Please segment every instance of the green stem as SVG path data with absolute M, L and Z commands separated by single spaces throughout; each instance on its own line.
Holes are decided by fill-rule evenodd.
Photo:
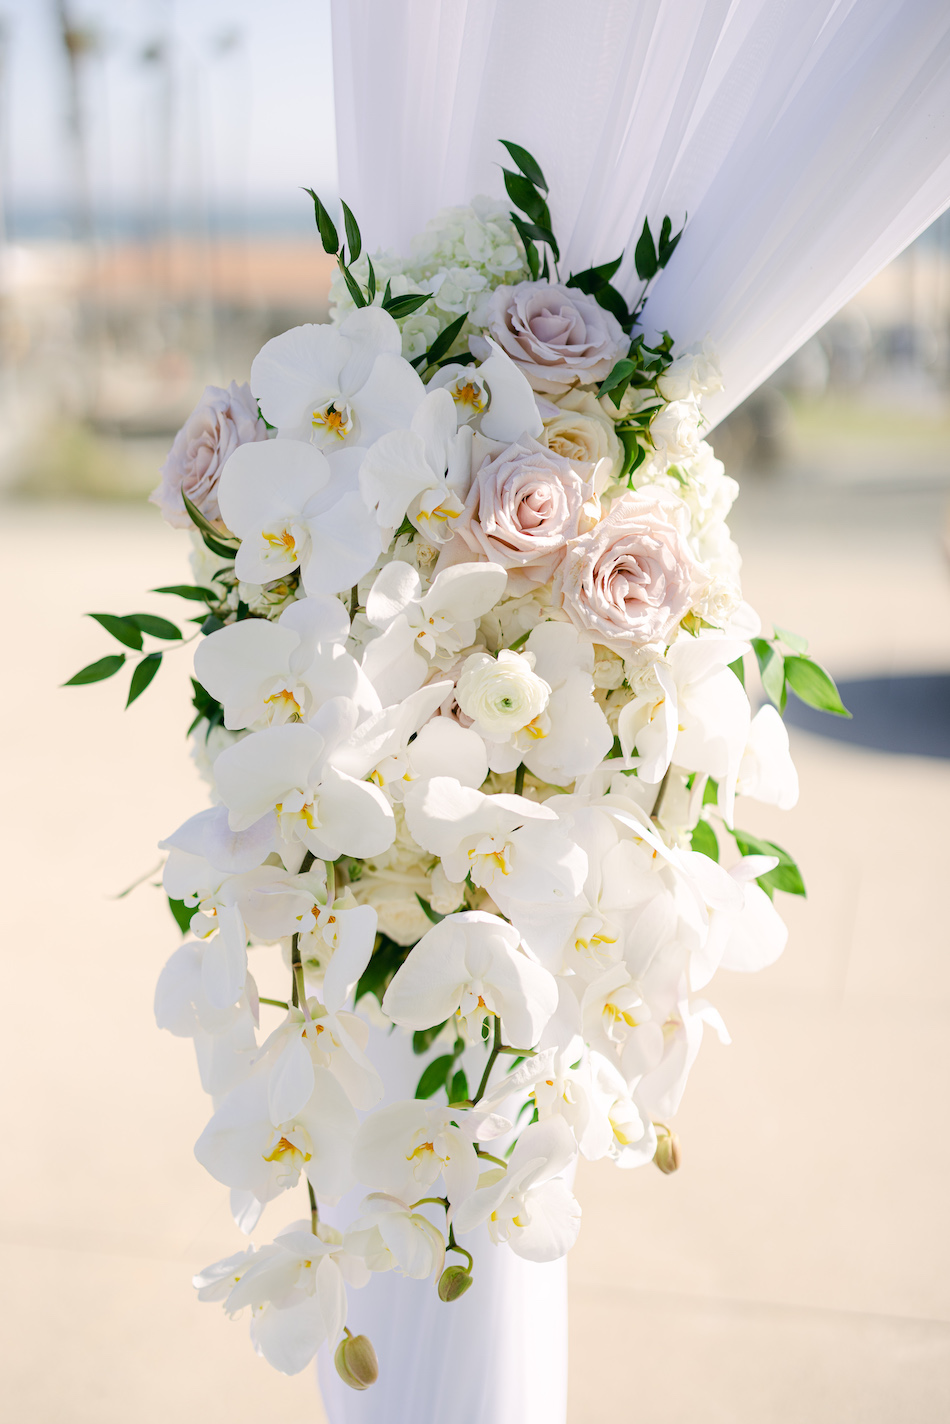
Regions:
M 314 1235 L 317 1235 L 317 1228 L 319 1221 L 319 1214 L 318 1207 L 313 1187 L 308 1178 L 307 1185 L 310 1204 L 311 1228 Z
M 450 1238 L 448 1243 L 446 1249 L 460 1253 L 467 1258 L 468 1265 L 467 1269 L 470 1275 L 473 1271 L 474 1262 L 472 1254 L 455 1242 L 450 1228 Z
M 658 817 L 660 808 L 664 797 L 672 768 L 672 764 L 667 770 L 660 784 L 650 816 L 654 820 Z
M 259 996 L 259 1003 L 281 1008 L 285 1010 L 288 1010 L 290 1006 L 286 1001 L 262 996 Z
M 499 1017 L 495 1017 L 494 1026 L 494 1040 L 483 1075 L 472 1101 L 474 1107 L 485 1094 L 492 1069 L 502 1049 L 501 1036 L 501 1026 Z
M 477 1155 L 480 1160 L 489 1160 L 501 1167 L 507 1170 L 507 1163 L 503 1160 L 483 1150 L 476 1146 L 475 1150 Z
M 299 1007 L 300 1000 L 298 984 L 298 970 L 302 970 L 299 947 L 299 934 L 295 933 L 292 938 L 292 985 L 291 1002 L 294 1007 Z
M 444 1197 L 424 1197 L 411 1204 L 411 1209 L 414 1210 L 423 1204 L 433 1204 L 441 1206 L 447 1211 L 449 1204 L 448 1199 Z
M 354 584 L 351 589 L 349 608 L 349 613 L 351 621 L 355 616 L 359 606 L 358 591 L 358 585 Z
M 523 792 L 526 768 L 523 762 L 519 764 L 516 771 L 515 778 L 514 795 L 522 795 Z

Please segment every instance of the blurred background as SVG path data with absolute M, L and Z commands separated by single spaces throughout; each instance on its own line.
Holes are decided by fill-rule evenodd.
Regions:
M 246 379 L 255 350 L 278 330 L 325 316 L 329 273 L 302 184 L 336 193 L 328 5 L 322 0 L 0 0 L 0 494 L 5 580 L 20 607 L 4 631 L 13 695 L 3 699 L 5 779 L 12 793 L 0 854 L 9 880 L 4 1029 L 0 1116 L 9 1152 L 2 1209 L 4 1393 L 31 1424 L 257 1418 L 269 1408 L 290 1424 L 321 1418 L 310 1372 L 288 1382 L 251 1354 L 243 1325 L 193 1301 L 191 1272 L 240 1246 L 222 1191 L 195 1163 L 189 1149 L 206 1116 L 189 1045 L 154 1030 L 149 1007 L 155 978 L 177 937 L 150 879 L 155 843 L 204 797 L 177 731 L 189 721 L 186 668 L 167 671 L 126 715 L 115 683 L 57 690 L 70 673 L 108 650 L 87 609 L 170 608 L 144 590 L 187 577 L 187 546 L 145 502 L 171 439 L 206 384 Z M 950 803 L 950 574 L 944 529 L 950 489 L 950 217 L 944 215 L 715 432 L 714 447 L 743 486 L 731 525 L 743 551 L 746 595 L 764 617 L 806 635 L 857 715 L 847 724 L 788 709 L 803 795 L 795 812 L 743 811 L 746 828 L 787 844 L 801 862 L 810 898 L 780 905 L 792 931 L 785 957 L 762 976 L 717 979 L 711 994 L 733 1033 L 733 1047 L 705 1046 L 678 1121 L 686 1164 L 674 1178 L 582 1164 L 578 1187 L 586 1223 L 572 1258 L 571 1423 L 941 1423 L 950 1416 L 950 1249 L 946 1221 L 950 974 L 947 957 L 947 808 Z

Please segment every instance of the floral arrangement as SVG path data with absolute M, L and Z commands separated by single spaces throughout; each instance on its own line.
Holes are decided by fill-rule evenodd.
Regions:
M 319 197 L 311 193 L 323 247 L 338 258 L 330 324 L 303 325 L 268 341 L 253 363 L 250 385 L 209 390 L 175 441 L 154 497 L 168 523 L 190 531 L 195 583 L 157 590 L 199 604 L 191 743 L 213 801 L 165 839 L 164 886 L 185 939 L 161 973 L 155 1002 L 159 1026 L 192 1040 L 213 1111 L 194 1151 L 230 1193 L 235 1222 L 249 1234 L 269 1201 L 302 1183 L 308 1206 L 294 1228 L 210 1266 L 194 1280 L 201 1298 L 250 1312 L 253 1344 L 281 1372 L 299 1372 L 326 1341 L 346 1382 L 365 1389 L 378 1374 L 372 1342 L 347 1328 L 347 1292 L 382 1270 L 431 1279 L 446 1304 L 471 1286 L 479 1252 L 505 1247 L 534 1262 L 558 1258 L 575 1242 L 581 1214 L 568 1182 L 575 1156 L 676 1170 L 681 1148 L 671 1125 L 707 1024 L 728 1042 L 722 1019 L 701 994 L 717 970 L 752 971 L 774 962 L 786 943 L 774 893 L 805 894 L 798 868 L 785 851 L 735 827 L 737 796 L 790 808 L 799 789 L 781 716 L 787 692 L 846 716 L 832 681 L 793 633 L 765 637 L 740 592 L 738 554 L 725 521 L 738 489 L 703 438 L 702 396 L 721 385 L 712 350 L 678 352 L 668 334 L 652 347 L 637 330 L 651 280 L 679 241 L 666 217 L 655 240 L 647 219 L 634 256 L 642 290 L 632 309 L 611 282 L 620 259 L 561 278 L 544 177 L 532 156 L 509 142 L 508 206 L 486 199 L 438 214 L 407 258 L 363 255 L 358 224 L 344 203 L 344 244 Z M 124 646 L 71 679 L 84 684 L 113 675 L 135 653 L 128 703 L 145 691 L 163 661 L 143 640 L 182 641 L 179 625 L 151 615 L 92 615 Z M 388 1102 L 368 1042 L 380 1025 L 411 1037 L 420 1065 L 415 1097 Z M 260 998 L 249 962 L 282 954 L 288 978 L 287 1000 Z M 319 1215 L 359 1183 L 366 1193 L 356 1217 L 337 1230 Z M 744 680 L 754 652 L 769 701 L 753 716 Z

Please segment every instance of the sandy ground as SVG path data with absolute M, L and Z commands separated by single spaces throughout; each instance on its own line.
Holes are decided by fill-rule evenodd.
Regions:
M 651 1424 L 886 1424 L 941 1424 L 950 1414 L 950 1248 L 946 1220 L 950 976 L 945 909 L 950 764 L 838 746 L 797 732 L 792 743 L 804 786 L 800 807 L 786 816 L 753 806 L 742 821 L 799 853 L 810 899 L 783 903 L 792 933 L 784 959 L 761 976 L 717 978 L 711 993 L 733 1034 L 734 1046 L 705 1045 L 678 1121 L 686 1163 L 677 1177 L 584 1165 L 577 1181 L 586 1223 L 571 1259 L 571 1424 L 651 1420 Z M 26 1424 L 162 1424 L 169 1419 L 314 1424 L 322 1418 L 310 1373 L 287 1381 L 251 1353 L 244 1326 L 193 1300 L 191 1272 L 240 1245 L 222 1190 L 195 1162 L 190 1148 L 207 1115 L 189 1044 L 154 1029 L 150 1002 L 157 973 L 177 938 L 156 890 L 111 898 L 156 863 L 155 841 L 203 802 L 179 732 L 188 722 L 185 653 L 172 654 L 151 691 L 126 714 L 118 682 L 57 691 L 72 671 L 106 652 L 109 641 L 83 610 L 171 612 L 170 602 L 140 591 L 185 576 L 183 541 L 148 512 L 107 507 L 7 507 L 2 515 L 5 582 L 18 610 L 5 621 L 4 776 L 5 1031 L 3 1035 L 2 1378 L 5 1417 Z M 749 484 L 734 521 L 745 552 L 747 594 L 765 616 L 811 636 L 813 649 L 838 674 L 950 669 L 950 577 L 937 540 L 946 491 L 875 484 L 828 491 L 795 479 L 773 487 Z

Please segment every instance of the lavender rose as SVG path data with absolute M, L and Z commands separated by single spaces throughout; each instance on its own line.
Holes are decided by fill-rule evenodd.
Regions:
M 247 384 L 239 385 L 232 381 L 228 390 L 208 385 L 201 399 L 176 436 L 161 472 L 161 483 L 149 498 L 159 506 L 165 521 L 176 528 L 192 528 L 182 497 L 182 490 L 208 520 L 217 521 L 221 519 L 217 501 L 217 485 L 222 468 L 238 445 L 268 439 L 267 427 L 258 415 L 257 403 Z
M 521 369 L 536 392 L 561 395 L 574 386 L 604 380 L 617 360 L 626 354 L 629 342 L 616 318 L 591 297 L 560 284 L 537 281 L 497 287 L 479 318 L 490 334 Z
M 648 493 L 629 493 L 614 502 L 606 516 L 591 531 L 573 540 L 556 575 L 554 587 L 571 622 L 592 639 L 622 653 L 642 644 L 668 641 L 704 586 L 706 570 L 693 559 L 688 542 L 690 524 L 688 507 L 677 496 L 655 488 Z
M 593 497 L 593 464 L 570 461 L 528 438 L 515 443 L 481 465 L 475 476 L 463 511 L 454 522 L 455 535 L 473 552 L 509 569 L 508 594 L 517 595 L 548 581 L 568 542 L 596 517 L 596 511 L 585 506 Z

